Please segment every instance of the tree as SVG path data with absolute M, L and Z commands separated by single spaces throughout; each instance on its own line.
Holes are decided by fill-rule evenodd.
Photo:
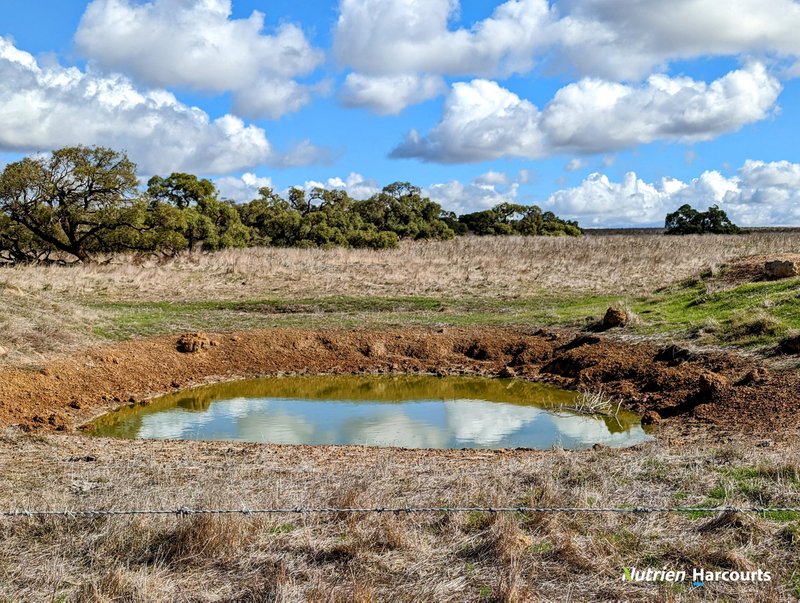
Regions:
M 705 212 L 699 212 L 688 204 L 684 204 L 674 212 L 667 214 L 665 221 L 665 233 L 671 235 L 706 234 L 739 234 L 740 230 L 717 205 L 712 206 Z
M 406 182 L 395 182 L 385 187 L 382 191 L 366 200 L 355 203 L 355 208 L 366 224 L 371 224 L 379 231 L 394 232 L 399 238 L 420 239 L 439 239 L 444 240 L 453 238 L 456 234 L 441 217 L 442 209 L 440 205 L 421 195 L 421 189 Z
M 544 212 L 536 205 L 531 206 L 509 203 L 502 203 L 491 209 L 462 215 L 458 220 L 470 233 L 478 235 L 568 236 L 581 236 L 583 232 L 575 221 L 564 220 L 559 218 L 552 212 Z
M 5 215 L 0 212 L 0 262 L 23 263 L 34 263 L 48 260 L 54 248 L 37 237 L 28 229 L 13 221 Z
M 93 253 L 113 250 L 115 242 L 133 236 L 143 227 L 141 207 L 135 204 L 137 182 L 134 163 L 124 154 L 104 147 L 73 146 L 55 151 L 47 158 L 29 158 L 7 165 L 0 177 L 0 210 L 11 223 L 25 229 L 45 247 L 71 255 L 84 262 L 89 261 Z
M 259 191 L 259 197 L 246 204 L 238 206 L 238 210 L 243 224 L 251 229 L 251 240 L 255 243 L 261 245 L 270 245 L 283 247 L 295 245 L 297 242 L 303 215 L 289 203 L 268 187 L 261 187 Z
M 155 211 L 160 203 L 172 206 L 184 213 L 184 220 L 172 220 L 173 224 L 186 239 L 188 248 L 193 250 L 199 242 L 207 251 L 230 247 L 242 247 L 248 245 L 250 233 L 249 229 L 242 224 L 239 212 L 232 202 L 220 200 L 215 186 L 209 179 L 201 179 L 194 175 L 185 173 L 173 173 L 166 178 L 154 175 L 148 182 L 147 194 L 151 201 L 151 210 Z
M 155 175 L 148 182 L 147 194 L 150 198 L 170 203 L 176 207 L 183 209 L 201 204 L 205 199 L 216 195 L 216 187 L 209 179 L 198 179 L 195 175 L 184 173 L 173 173 L 166 178 Z
M 702 228 L 703 232 L 719 234 L 740 234 L 740 229 L 728 218 L 727 214 L 716 205 L 712 205 L 703 215 Z

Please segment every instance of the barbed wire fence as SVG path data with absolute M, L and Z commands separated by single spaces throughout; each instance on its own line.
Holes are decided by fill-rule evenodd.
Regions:
M 150 515 L 185 517 L 200 515 L 255 515 L 288 514 L 302 515 L 307 514 L 387 514 L 404 515 L 434 513 L 533 513 L 599 514 L 606 513 L 633 514 L 648 514 L 652 513 L 671 514 L 711 513 L 720 514 L 728 513 L 753 514 L 784 513 L 800 513 L 800 507 L 531 507 L 527 506 L 507 507 L 489 507 L 473 506 L 471 507 L 381 507 L 359 508 L 313 507 L 236 509 L 180 507 L 176 509 L 139 509 L 117 510 L 105 509 L 71 510 L 14 510 L 0 511 L 0 517 L 5 519 L 24 518 L 65 517 L 69 518 L 110 517 Z

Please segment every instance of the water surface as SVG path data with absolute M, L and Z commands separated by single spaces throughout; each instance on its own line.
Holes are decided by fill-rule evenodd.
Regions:
M 149 406 L 120 409 L 97 420 L 94 433 L 99 436 L 154 439 L 221 440 L 307 445 L 346 444 L 416 448 L 528 448 L 547 449 L 552 447 L 583 448 L 599 443 L 611 446 L 628 446 L 647 439 L 636 415 L 622 411 L 617 417 L 588 416 L 564 410 L 575 402 L 576 393 L 524 381 L 463 377 L 397 376 L 294 376 L 226 383 L 184 391 L 159 398 Z

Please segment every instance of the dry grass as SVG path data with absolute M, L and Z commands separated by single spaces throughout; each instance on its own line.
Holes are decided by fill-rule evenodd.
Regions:
M 800 523 L 797 517 L 694 517 L 683 515 L 509 515 L 464 514 L 411 516 L 143 517 L 101 519 L 0 519 L 0 601 L 489 601 L 684 600 L 784 601 L 800 595 Z M 205 507 L 475 505 L 800 505 L 800 468 L 797 448 L 752 448 L 752 442 L 690 449 L 652 443 L 637 450 L 586 452 L 438 452 L 103 440 L 74 437 L 28 436 L 12 432 L 0 437 L 0 508 L 152 508 Z M 296 299 L 332 296 L 410 296 L 499 299 L 580 293 L 611 295 L 645 293 L 747 255 L 800 251 L 800 234 L 762 233 L 738 237 L 597 236 L 578 239 L 464 238 L 444 243 L 406 243 L 393 251 L 258 249 L 185 256 L 163 264 L 118 256 L 106 265 L 0 267 L 0 346 L 10 349 L 10 362 L 36 361 L 101 340 L 90 329 L 104 318 L 97 305 L 108 302 Z M 702 591 L 656 584 L 632 585 L 621 582 L 622 566 L 662 568 L 761 568 L 775 572 L 772 584 L 710 584 Z
M 310 297 L 332 295 L 367 296 L 397 296 L 418 295 L 447 297 L 476 296 L 507 297 L 534 294 L 543 291 L 607 294 L 642 293 L 717 267 L 735 257 L 758 254 L 800 252 L 800 232 L 724 236 L 687 237 L 610 235 L 578 238 L 530 237 L 463 237 L 447 242 L 404 242 L 398 249 L 381 251 L 338 249 L 329 250 L 262 248 L 226 251 L 209 254 L 187 254 L 170 261 L 139 260 L 126 256 L 113 257 L 109 263 L 84 266 L 37 266 L 0 269 L 0 280 L 27 293 L 95 299 L 159 300 L 220 300 L 268 297 Z
M 732 236 L 683 237 L 612 235 L 578 238 L 464 237 L 448 242 L 404 242 L 399 249 L 380 251 L 338 249 L 326 250 L 261 248 L 186 255 L 164 262 L 122 255 L 109 258 L 107 263 L 63 266 L 0 266 L 0 349 L 0 362 L 15 365 L 39 364 L 56 355 L 103 342 L 108 324 L 119 326 L 120 312 L 109 305 L 145 302 L 216 302 L 282 300 L 291 305 L 303 300 L 335 298 L 414 298 L 485 301 L 554 299 L 572 295 L 635 296 L 716 268 L 733 258 L 756 254 L 800 252 L 800 231 Z M 230 311 L 213 325 L 218 329 L 270 326 L 266 318 L 237 325 L 244 317 Z M 174 331 L 201 328 L 206 315 L 174 323 Z M 141 335 L 134 324 L 122 336 Z
M 0 600 L 53 601 L 476 601 L 699 600 L 782 601 L 798 594 L 798 518 L 767 519 L 751 516 L 692 517 L 684 515 L 468 514 L 448 515 L 153 517 L 0 520 Z M 309 505 L 540 505 L 617 506 L 721 504 L 800 504 L 796 450 L 753 449 L 744 460 L 734 445 L 680 450 L 653 443 L 632 451 L 567 452 L 405 451 L 358 448 L 300 448 L 205 443 L 104 441 L 71 437 L 31 437 L 8 433 L 0 442 L 0 462 L 7 483 L 0 495 L 0 508 L 100 508 L 257 507 Z M 622 566 L 666 567 L 678 569 L 765 569 L 777 576 L 771 584 L 710 584 L 702 591 L 667 585 L 622 583 Z
M 618 417 L 621 406 L 621 400 L 615 401 L 611 398 L 601 389 L 582 389 L 574 403 L 568 407 L 561 407 L 574 412 L 590 415 L 598 415 L 612 417 Z

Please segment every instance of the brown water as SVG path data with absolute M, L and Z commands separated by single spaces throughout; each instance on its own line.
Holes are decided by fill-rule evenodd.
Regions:
M 241 441 L 286 444 L 348 444 L 421 448 L 583 448 L 599 443 L 611 446 L 629 446 L 647 439 L 636 415 L 622 411 L 617 417 L 588 416 L 563 409 L 574 403 L 576 393 L 525 381 L 462 377 L 398 376 L 302 376 L 261 379 L 221 384 L 184 391 L 157 399 L 151 406 L 121 409 L 96 421 L 95 435 L 126 438 Z

